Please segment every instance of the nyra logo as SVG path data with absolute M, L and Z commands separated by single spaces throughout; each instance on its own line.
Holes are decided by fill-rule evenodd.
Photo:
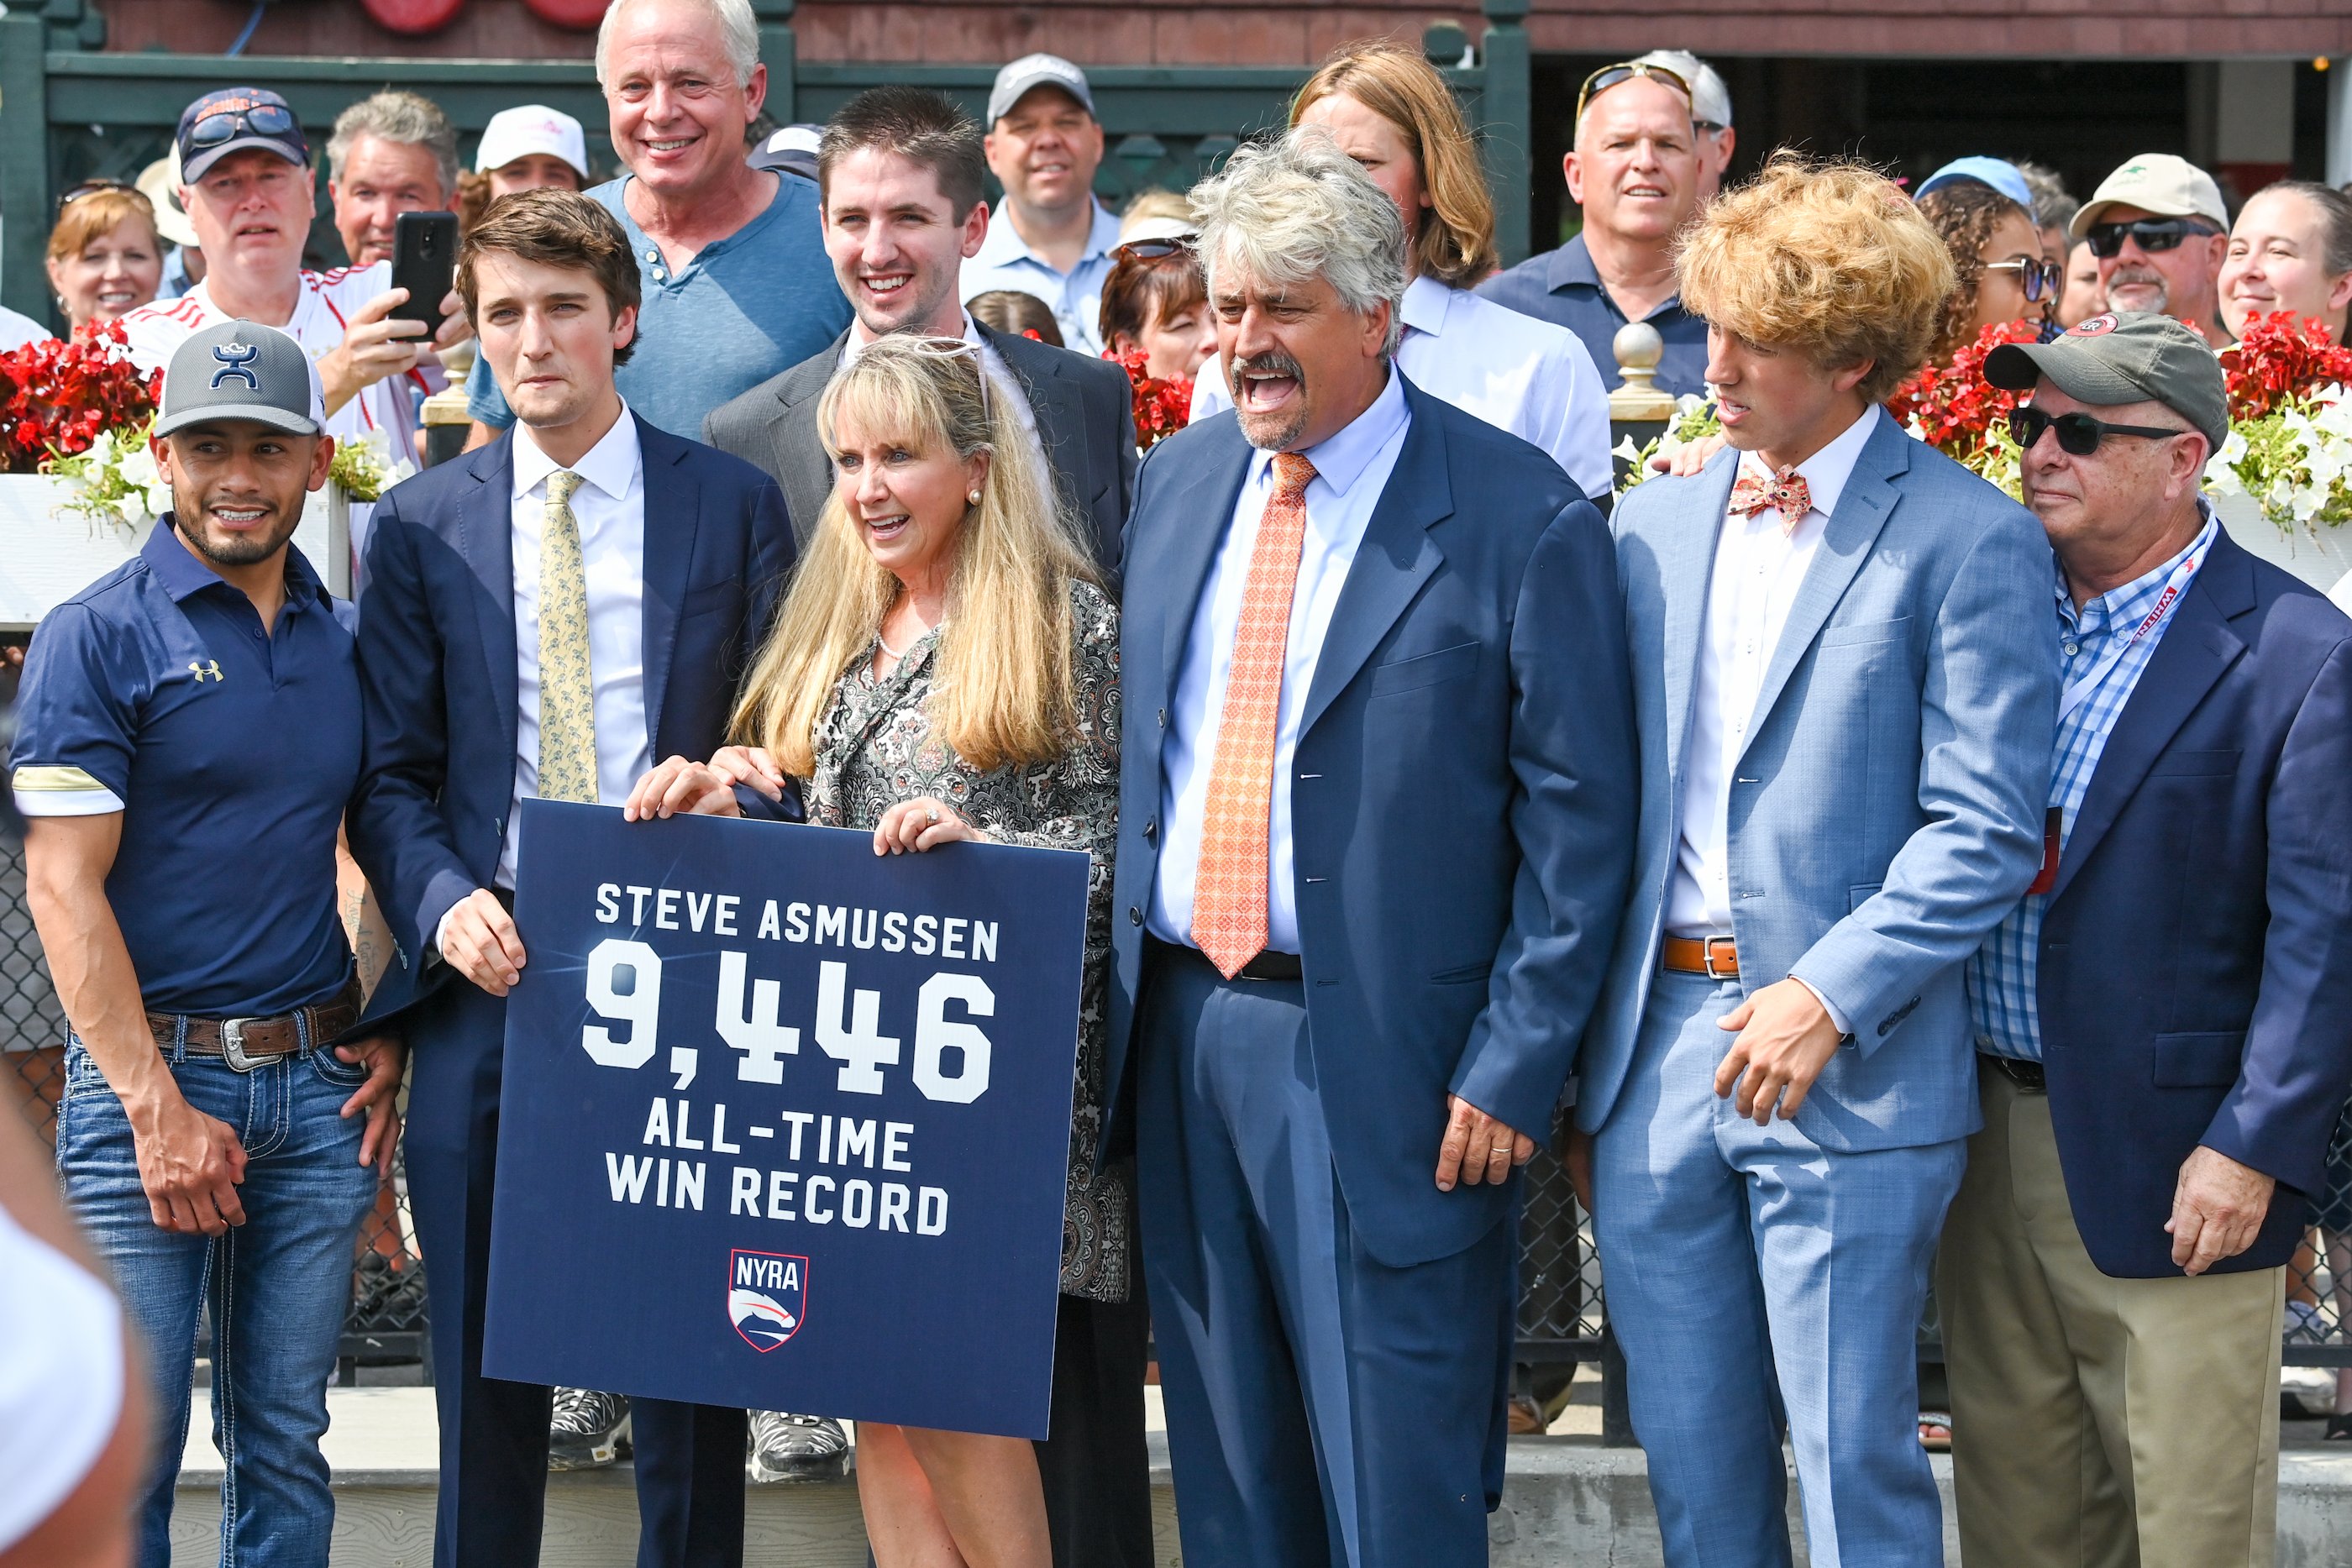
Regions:
M 806 1278 L 809 1265 L 806 1257 L 735 1249 L 730 1254 L 728 1314 L 740 1338 L 763 1354 L 792 1338 L 804 1321 Z

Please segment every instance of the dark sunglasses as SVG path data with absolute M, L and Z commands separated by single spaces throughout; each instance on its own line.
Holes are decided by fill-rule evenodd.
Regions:
M 58 209 L 60 214 L 75 202 L 108 192 L 121 192 L 139 196 L 142 204 L 146 204 L 146 198 L 130 183 L 108 177 L 93 177 L 78 183 L 60 195 L 58 201 Z
M 2125 435 L 2165 440 L 2189 432 L 2168 428 L 2110 423 L 2076 411 L 2054 415 L 2030 404 L 2012 410 L 2009 417 L 2010 434 L 2021 451 L 2031 451 L 2045 431 L 2054 431 L 2061 451 L 2078 457 L 2095 455 L 2105 435 Z
M 2154 254 L 2176 248 L 2189 236 L 2211 236 L 2221 232 L 2206 223 L 2188 218 L 2139 219 L 2129 223 L 2093 224 L 2084 236 L 2095 256 L 2106 260 L 2119 255 L 2126 238 L 2134 240 L 2144 252 Z
M 2026 298 L 2031 302 L 2038 302 L 2047 295 L 2053 295 L 2063 270 L 2060 266 L 2044 258 L 2003 261 L 1985 264 L 1985 271 L 2016 271 Z
M 1114 247 L 1111 255 L 1124 260 L 1149 261 L 1160 259 L 1176 254 L 1192 252 L 1196 247 L 1196 236 L 1183 235 L 1163 238 L 1145 239 L 1123 243 Z
M 1694 100 L 1694 93 L 1688 82 L 1676 72 L 1657 65 L 1639 62 L 1629 62 L 1606 66 L 1593 72 L 1587 78 L 1580 89 L 1572 125 L 1580 124 L 1588 103 L 1601 92 L 1636 78 L 1648 78 L 1667 85 L 1689 100 Z
M 296 131 L 297 122 L 289 110 L 264 103 L 243 110 L 225 110 L 206 115 L 195 121 L 186 134 L 186 145 L 199 151 L 226 142 L 242 131 L 266 137 L 282 137 Z

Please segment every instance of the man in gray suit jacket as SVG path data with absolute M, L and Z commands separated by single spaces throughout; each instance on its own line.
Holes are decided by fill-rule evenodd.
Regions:
M 922 89 L 882 87 L 859 95 L 828 126 L 818 153 L 823 232 L 838 282 L 856 310 L 852 327 L 828 348 L 714 410 L 705 421 L 703 439 L 768 471 L 784 490 L 798 544 L 804 549 L 833 486 L 833 471 L 817 423 L 819 397 L 845 356 L 884 333 L 908 331 L 970 340 L 998 383 L 1023 394 L 1058 497 L 1107 573 L 1115 571 L 1137 468 L 1130 384 L 1119 366 L 979 325 L 963 309 L 957 295 L 961 261 L 979 249 L 991 217 L 971 165 L 984 174 L 979 129 L 954 103 Z
M 2031 514 L 1905 433 L 1878 405 L 1921 360 L 1952 270 L 1937 238 L 1893 185 L 1866 169 L 1783 161 L 1709 211 L 1684 251 L 1683 298 L 1711 323 L 1708 372 L 1730 444 L 1697 476 L 1646 482 L 1615 513 L 1643 766 L 1633 901 L 1579 1067 L 1577 1116 L 1596 1233 L 1669 1564 L 1787 1568 L 1782 1423 L 1792 1437 L 1812 1563 L 1910 1568 L 1944 1563 L 1937 1489 L 1917 1442 L 1914 1341 L 1937 1235 L 1979 1115 L 1961 965 L 2035 875 L 2055 700 L 2048 549 Z
M 834 477 L 817 420 L 821 393 L 843 359 L 888 332 L 918 333 L 968 342 L 982 361 L 983 384 L 1025 399 L 1025 422 L 1041 440 L 1030 460 L 1047 462 L 1075 527 L 1086 528 L 1106 574 L 1115 570 L 1137 464 L 1129 382 L 1118 366 L 975 326 L 958 301 L 960 261 L 976 252 L 988 227 L 982 132 L 954 102 L 924 89 L 885 86 L 859 95 L 831 121 L 819 143 L 818 172 L 825 246 L 856 319 L 834 347 L 713 412 L 705 424 L 706 440 L 769 471 L 783 488 L 797 543 L 804 545 L 822 516 Z M 1049 1439 L 1035 1446 L 1057 1568 L 1148 1568 L 1152 1543 L 1144 1403 L 1149 1318 L 1139 1281 L 1125 1302 L 1062 1299 L 1057 1324 L 1057 1367 L 1087 1366 L 1091 1375 L 1055 1378 Z M 801 1423 L 806 1447 L 829 1447 L 836 1433 Z

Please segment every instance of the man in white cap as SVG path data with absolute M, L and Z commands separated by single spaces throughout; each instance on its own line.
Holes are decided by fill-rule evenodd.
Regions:
M 487 177 L 492 200 L 516 191 L 546 187 L 583 190 L 591 177 L 583 128 L 574 117 L 544 105 L 530 104 L 500 110 L 486 124 L 475 160 L 476 172 Z
M 1694 124 L 1694 141 L 1699 166 L 1696 205 L 1703 208 L 1717 196 L 1736 149 L 1731 100 L 1727 83 L 1714 67 L 1685 49 L 1654 49 L 1638 57 L 1637 63 L 1657 65 L 1678 73 L 1690 87 Z
M 2096 259 L 2108 309 L 2172 315 L 2217 350 L 2233 340 L 2221 319 L 2218 278 L 2228 247 L 2229 216 L 2213 176 L 2175 154 L 2153 153 L 2134 156 L 2105 178 L 2069 226 L 2073 239 L 2086 242 Z
M 961 298 L 993 290 L 1013 289 L 1040 297 L 1052 308 L 1066 346 L 1090 355 L 1101 352 L 1098 322 L 1100 294 L 1113 264 L 1109 252 L 1119 243 L 1118 220 L 1094 197 L 1093 184 L 1106 145 L 1086 77 L 1076 65 L 1042 52 L 1015 60 L 999 71 L 987 105 L 986 156 L 990 169 L 1004 188 L 1003 223 L 992 225 L 981 249 L 961 267 Z

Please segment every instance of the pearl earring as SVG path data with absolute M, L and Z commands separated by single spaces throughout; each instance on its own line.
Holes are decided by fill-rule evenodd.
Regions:
M 968 502 L 975 506 L 979 504 L 982 497 L 981 493 L 977 488 L 968 493 Z

